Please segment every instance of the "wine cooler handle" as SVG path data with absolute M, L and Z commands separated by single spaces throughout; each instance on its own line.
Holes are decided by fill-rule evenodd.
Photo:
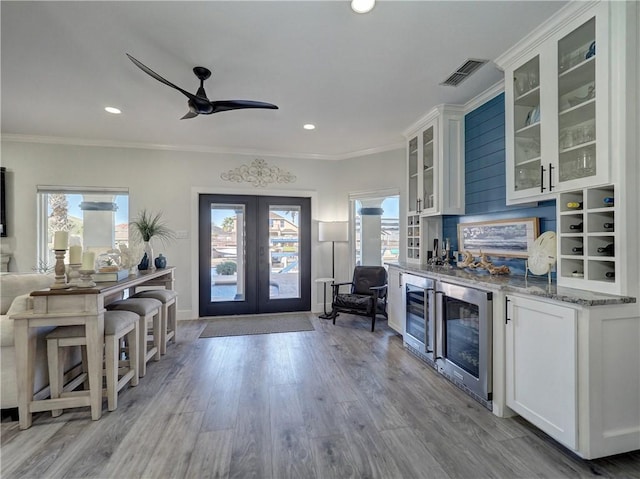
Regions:
M 511 300 L 507 298 L 505 300 L 505 324 L 507 324 L 510 320 L 509 316 L 508 315 L 508 305 Z
M 541 194 L 546 189 L 544 186 L 544 172 L 546 171 L 541 163 L 540 170 L 540 183 L 541 181 L 540 189 Z
M 552 173 L 552 172 L 554 168 L 550 162 L 549 164 L 549 191 L 551 191 L 553 190 Z
M 398 273 L 399 279 L 398 277 L 399 284 L 399 288 L 402 288 L 402 279 L 403 273 L 401 272 Z

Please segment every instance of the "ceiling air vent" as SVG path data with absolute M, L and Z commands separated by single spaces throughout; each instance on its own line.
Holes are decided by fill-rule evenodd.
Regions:
M 476 71 L 483 65 L 488 62 L 488 60 L 468 59 L 464 64 L 460 66 L 457 70 L 439 85 L 448 86 L 457 86 L 463 81 Z

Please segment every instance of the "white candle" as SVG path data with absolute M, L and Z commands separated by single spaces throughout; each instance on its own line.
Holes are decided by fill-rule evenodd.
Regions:
M 54 241 L 53 250 L 67 250 L 68 244 L 68 240 L 69 234 L 65 231 L 56 231 L 54 234 Z
M 93 271 L 95 266 L 95 254 L 96 253 L 88 251 L 90 252 L 84 252 L 82 255 L 82 264 L 81 269 L 84 270 L 89 270 Z
M 69 263 L 72 264 L 80 264 L 82 260 L 82 247 L 78 245 L 72 245 L 69 249 Z

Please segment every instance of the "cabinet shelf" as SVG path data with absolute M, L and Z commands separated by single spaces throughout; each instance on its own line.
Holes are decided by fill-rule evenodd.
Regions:
M 536 87 L 528 91 L 517 97 L 514 101 L 516 105 L 521 106 L 529 106 L 534 107 L 539 105 L 540 97 L 540 86 L 536 86 Z
M 587 107 L 592 107 L 594 113 L 589 116 L 590 118 L 594 118 L 596 98 L 595 96 L 588 99 L 576 105 L 571 106 L 562 110 L 559 114 L 562 119 L 574 112 L 583 110 Z
M 517 162 L 516 164 L 519 166 L 522 166 L 534 163 L 538 163 L 541 161 L 541 157 L 538 156 L 538 157 Z
M 515 131 L 515 134 L 524 138 L 530 138 L 539 136 L 539 131 L 535 135 L 536 130 L 539 130 L 540 126 L 539 120 L 538 122 L 528 125 Z
M 560 149 L 560 154 L 564 154 L 573 152 L 590 146 L 595 146 L 596 142 L 594 141 L 589 141 L 564 149 Z
M 557 76 L 560 83 L 559 94 L 562 95 L 570 92 L 589 82 L 584 79 L 591 79 L 595 78 L 595 65 L 596 55 L 582 61 L 582 62 L 562 72 Z

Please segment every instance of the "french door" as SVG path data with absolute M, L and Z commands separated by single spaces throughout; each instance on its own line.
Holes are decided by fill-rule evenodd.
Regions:
M 266 313 L 311 310 L 311 219 L 310 198 L 237 195 L 212 195 L 202 194 L 199 198 L 199 311 L 200 317 L 225 315 Z

